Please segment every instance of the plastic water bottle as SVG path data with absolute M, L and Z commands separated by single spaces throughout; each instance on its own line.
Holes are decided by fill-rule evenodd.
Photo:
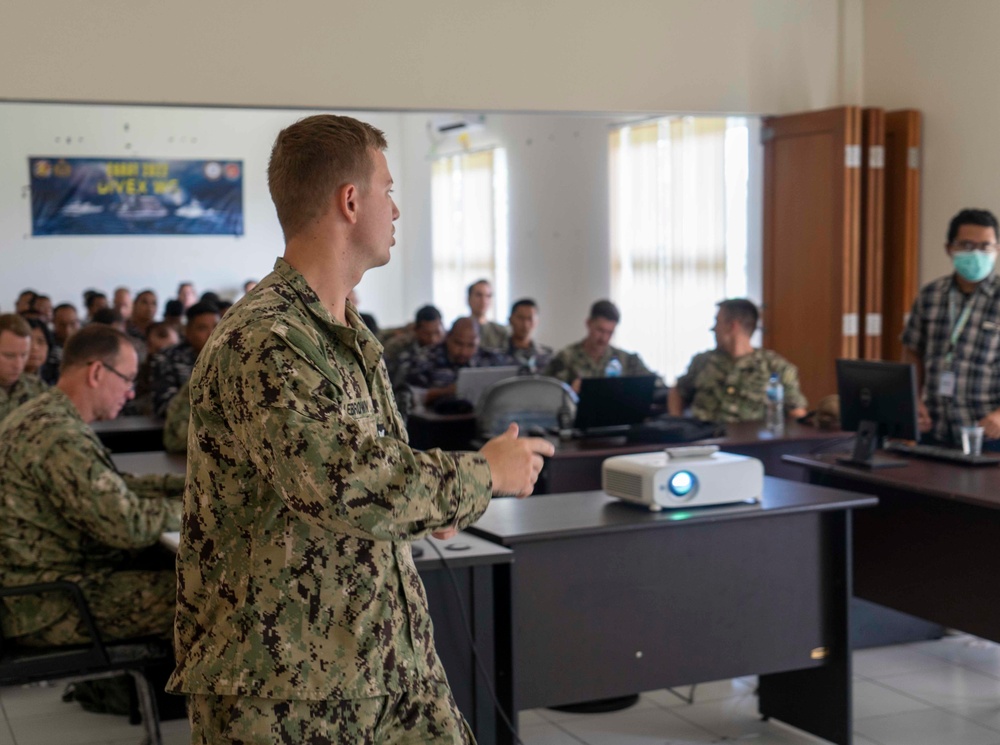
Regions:
M 766 388 L 766 399 L 765 422 L 767 430 L 773 433 L 782 433 L 784 428 L 784 388 L 777 373 L 772 373 Z
M 622 364 L 616 356 L 608 362 L 605 369 L 605 377 L 620 377 L 622 374 Z

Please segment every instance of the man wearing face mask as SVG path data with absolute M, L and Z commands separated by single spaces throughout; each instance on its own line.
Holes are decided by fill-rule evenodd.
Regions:
M 978 424 L 984 428 L 984 450 L 1000 450 L 1000 280 L 994 270 L 997 253 L 998 220 L 990 211 L 978 209 L 964 209 L 950 221 L 945 248 L 954 266 L 954 273 L 930 283 L 922 289 L 915 301 L 902 337 L 904 361 L 916 364 L 921 396 L 919 407 L 919 425 L 925 442 L 954 446 L 958 444 L 960 427 Z

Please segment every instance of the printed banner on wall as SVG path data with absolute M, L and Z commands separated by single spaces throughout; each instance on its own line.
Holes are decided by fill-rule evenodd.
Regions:
M 33 235 L 113 235 L 117 234 L 196 235 L 243 235 L 242 160 L 180 160 L 29 157 L 31 185 Z

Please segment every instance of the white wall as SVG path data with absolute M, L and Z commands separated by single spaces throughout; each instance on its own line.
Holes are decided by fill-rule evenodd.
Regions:
M 923 112 L 920 281 L 925 282 L 951 271 L 943 248 L 948 221 L 962 207 L 984 207 L 1000 214 L 1000 99 L 997 82 L 1000 78 L 1000 57 L 997 53 L 1000 24 L 1000 4 L 994 0 L 866 0 L 864 16 L 864 103 L 887 108 L 915 108 Z
M 3 270 L 0 274 L 0 309 L 10 310 L 18 292 L 27 286 L 50 295 L 55 303 L 67 301 L 81 307 L 81 290 L 92 287 L 108 292 L 118 285 L 157 290 L 161 303 L 174 296 L 178 281 L 190 278 L 200 292 L 211 288 L 224 296 L 239 296 L 244 279 L 259 278 L 271 270 L 275 258 L 283 251 L 283 241 L 267 189 L 265 168 L 276 132 L 304 115 L 298 111 L 19 104 L 0 104 L 0 252 Z M 41 155 L 93 157 L 229 158 L 244 160 L 244 236 L 31 236 L 28 157 Z M 377 306 L 393 317 L 404 317 L 402 266 L 391 265 L 377 274 L 377 281 L 366 281 L 357 289 L 365 305 Z M 386 153 L 392 170 L 401 170 L 400 117 L 393 114 L 368 114 L 366 119 L 385 131 L 391 143 L 398 143 Z M 406 212 L 405 198 L 400 198 L 401 208 Z
M 289 0 L 282 2 L 175 0 L 168 3 L 144 3 L 131 0 L 5 0 L 0 15 L 0 99 L 368 109 L 456 109 L 560 111 L 665 111 L 778 113 L 831 106 L 854 96 L 859 72 L 851 50 L 856 29 L 851 11 L 861 0 L 508 0 L 435 0 L 431 3 L 408 0 Z
M 487 114 L 483 130 L 471 133 L 469 147 L 502 146 L 507 152 L 509 179 L 509 249 L 510 283 L 508 302 L 527 295 L 541 304 L 540 340 L 559 347 L 583 335 L 583 320 L 592 302 L 610 294 L 608 240 L 608 132 L 615 117 L 529 114 Z M 411 210 L 402 233 L 407 279 L 405 290 L 409 308 L 431 301 L 430 160 L 433 154 L 442 155 L 456 150 L 455 142 L 442 142 L 437 148 L 427 133 L 428 114 L 404 114 L 403 121 L 405 192 Z M 497 310 L 504 323 L 509 307 Z
M 345 2 L 341 0 L 294 0 L 281 4 L 180 0 L 167 4 L 134 3 L 129 0 L 9 0 L 0 11 L 0 100 L 124 102 L 358 109 L 603 112 L 781 113 L 857 102 L 862 82 L 860 0 L 571 0 L 489 2 L 472 0 Z M 252 170 L 262 175 L 272 138 L 287 119 L 280 111 L 263 135 L 245 120 L 253 112 L 202 110 L 202 121 L 221 124 L 213 137 L 203 128 L 195 148 L 156 149 L 175 118 L 159 109 L 128 109 L 149 141 L 136 139 L 130 152 L 243 157 L 247 168 L 247 236 L 242 239 L 198 239 L 147 264 L 149 253 L 99 239 L 74 239 L 71 250 L 25 239 L 27 212 L 22 195 L 28 151 L 76 154 L 120 154 L 123 148 L 118 119 L 91 122 L 81 147 L 59 151 L 54 137 L 79 134 L 73 119 L 51 115 L 13 124 L 0 108 L 0 246 L 18 274 L 0 279 L 0 305 L 37 276 L 37 264 L 72 277 L 73 291 L 96 282 L 105 256 L 129 284 L 140 285 L 152 273 L 162 296 L 172 293 L 177 278 L 191 276 L 202 286 L 230 286 L 267 269 L 281 242 L 261 180 L 251 184 Z M 543 337 L 557 345 L 578 337 L 588 302 L 606 294 L 607 184 L 602 120 L 578 118 L 567 131 L 554 118 L 533 120 L 491 113 L 490 118 L 510 150 L 512 296 L 533 295 L 543 304 Z M 422 214 L 429 220 L 423 177 L 426 136 L 414 127 L 382 124 L 390 138 L 390 166 L 401 185 L 399 240 L 391 265 L 367 277 L 359 288 L 362 307 L 375 309 L 382 324 L 400 323 L 430 297 L 429 225 L 407 222 Z M 205 273 L 204 279 L 186 269 L 196 261 Z M 164 238 L 154 245 L 169 247 L 182 239 Z M 600 142 L 602 147 L 584 152 L 579 145 Z M 14 146 L 3 134 L 15 126 Z

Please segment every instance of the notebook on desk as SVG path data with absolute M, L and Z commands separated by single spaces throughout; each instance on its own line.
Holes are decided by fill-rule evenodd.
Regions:
M 652 403 L 656 375 L 598 378 L 582 378 L 574 428 L 579 436 L 587 436 L 625 433 L 631 425 L 641 422 L 649 416 Z
M 518 374 L 520 367 L 516 365 L 509 366 L 479 367 L 467 367 L 459 369 L 456 381 L 456 398 L 468 401 L 478 410 L 481 397 L 485 390 L 494 384 Z

